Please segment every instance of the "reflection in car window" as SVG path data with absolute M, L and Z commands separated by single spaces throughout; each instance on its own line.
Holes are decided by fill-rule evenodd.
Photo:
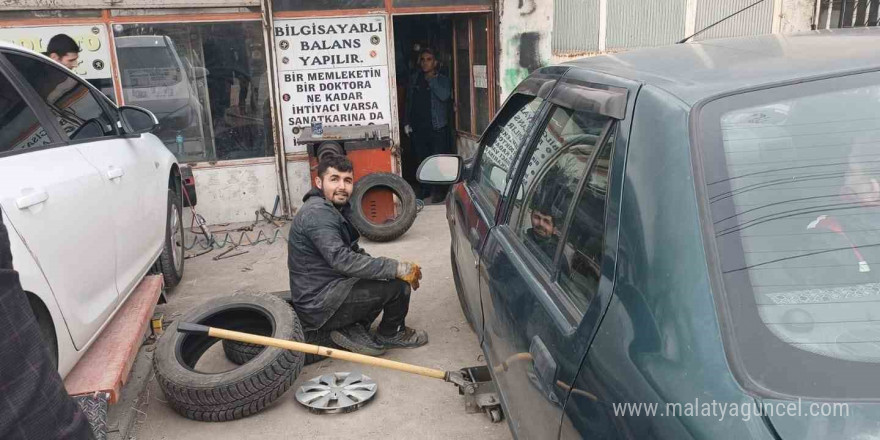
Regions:
M 564 221 L 579 183 L 583 177 L 609 119 L 598 115 L 582 112 L 576 112 L 559 107 L 555 109 L 535 148 L 531 153 L 525 173 L 517 188 L 517 196 L 513 204 L 513 213 L 511 217 L 522 240 L 542 264 L 549 270 L 556 254 Z M 568 263 L 560 265 L 563 271 L 568 272 Z M 568 256 L 563 254 L 563 259 L 567 262 Z M 524 202 L 521 194 L 527 194 Z
M 9 60 L 37 92 L 47 105 L 61 128 L 71 140 L 85 140 L 117 135 L 115 124 L 117 118 L 108 116 L 85 84 L 71 73 L 45 62 L 21 55 L 7 54 Z
M 600 279 L 600 270 L 602 261 L 605 223 L 604 223 L 605 205 L 614 139 L 613 133 L 599 151 L 588 174 L 587 179 L 575 205 L 571 223 L 567 231 L 563 253 L 567 258 L 559 262 L 561 267 L 559 282 L 563 290 L 569 297 L 580 312 L 584 313 L 597 291 Z
M 514 160 L 520 144 L 526 136 L 529 127 L 543 101 L 536 97 L 518 94 L 512 96 L 486 134 L 484 141 L 485 146 L 474 177 L 475 187 L 478 193 L 483 196 L 488 203 L 488 215 L 494 215 L 499 200 L 507 181 L 507 175 Z
M 710 206 L 725 288 L 730 298 L 753 295 L 751 314 L 756 311 L 769 333 L 798 350 L 845 361 L 880 363 L 880 201 L 880 86 L 844 90 L 790 94 L 765 102 L 770 98 L 739 98 L 741 103 L 720 114 L 720 138 L 723 151 L 716 151 L 714 163 L 705 162 Z M 732 310 L 743 313 L 742 301 L 738 299 Z
M 48 133 L 38 121 L 34 113 L 24 101 L 4 75 L 0 74 L 0 155 L 7 153 L 41 147 L 51 143 Z

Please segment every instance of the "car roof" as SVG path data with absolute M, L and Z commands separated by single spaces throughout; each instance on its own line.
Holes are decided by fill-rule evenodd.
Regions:
M 0 40 L 0 49 L 12 49 L 22 51 L 28 53 L 42 56 L 48 58 L 40 52 L 32 50 L 16 44 L 6 41 Z
M 864 29 L 827 30 L 785 35 L 779 34 L 711 40 L 645 49 L 581 59 L 563 65 L 592 70 L 653 85 L 665 90 L 690 105 L 707 98 L 739 90 L 808 78 L 836 76 L 863 71 L 880 69 L 880 30 L 863 28 Z

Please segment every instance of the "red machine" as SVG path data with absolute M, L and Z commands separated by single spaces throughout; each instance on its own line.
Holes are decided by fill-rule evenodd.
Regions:
M 386 173 L 392 172 L 393 158 L 391 152 L 392 142 L 388 125 L 361 127 L 324 127 L 322 137 L 313 137 L 311 128 L 305 128 L 298 142 L 308 144 L 311 177 L 314 182 L 319 159 L 328 154 L 344 154 L 353 162 L 355 183 L 366 175 L 379 172 Z M 393 193 L 390 189 L 374 188 L 366 193 L 363 198 L 362 210 L 366 218 L 373 223 L 382 224 L 394 219 L 396 215 Z

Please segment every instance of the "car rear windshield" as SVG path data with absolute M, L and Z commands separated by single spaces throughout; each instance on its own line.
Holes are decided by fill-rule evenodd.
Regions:
M 122 87 L 127 88 L 167 87 L 172 86 L 180 82 L 182 74 L 180 67 L 169 47 L 165 46 L 157 46 L 153 47 L 127 47 L 118 49 L 119 65 L 124 66 L 122 73 Z
M 717 258 L 715 285 L 724 308 L 726 347 L 731 353 L 735 372 L 753 389 L 786 395 L 819 398 L 880 398 L 880 382 L 873 380 L 880 365 L 880 85 L 880 74 L 872 73 L 809 82 L 734 95 L 711 102 L 700 110 L 698 135 L 713 246 L 710 255 Z

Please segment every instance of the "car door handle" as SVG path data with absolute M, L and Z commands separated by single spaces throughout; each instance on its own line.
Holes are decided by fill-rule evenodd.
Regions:
M 107 172 L 107 177 L 111 180 L 117 179 L 122 177 L 125 174 L 123 169 L 121 168 L 114 167 L 110 167 Z
M 16 199 L 16 206 L 20 209 L 25 209 L 38 204 L 45 202 L 48 198 L 48 194 L 45 190 L 41 189 L 37 189 L 23 196 Z

